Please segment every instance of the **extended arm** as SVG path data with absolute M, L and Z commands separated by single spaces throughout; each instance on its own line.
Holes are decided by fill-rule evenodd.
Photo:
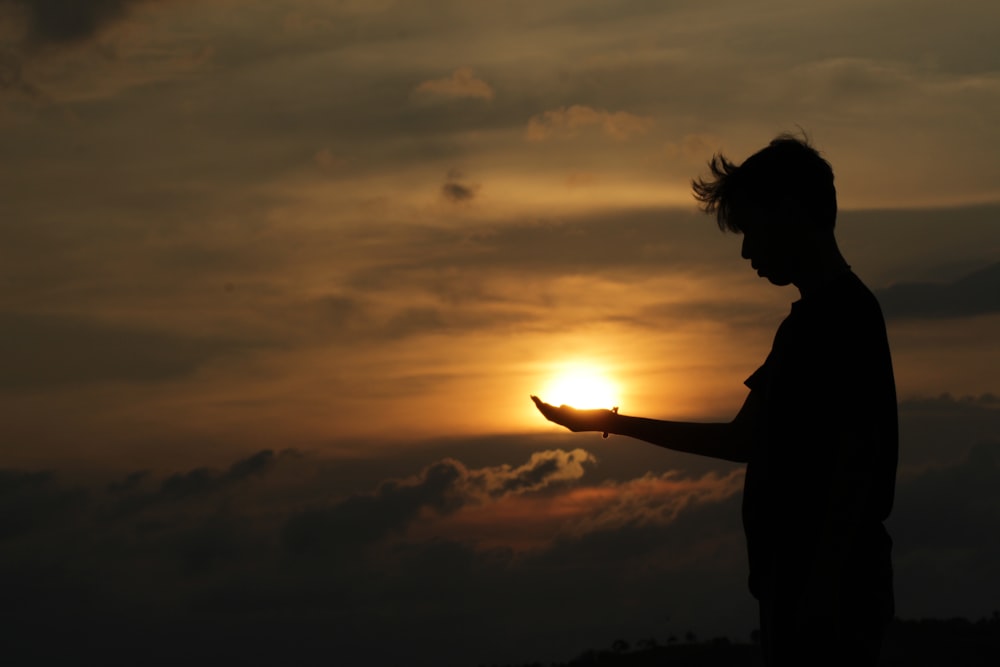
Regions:
M 546 418 L 575 432 L 594 431 L 628 436 L 668 449 L 736 462 L 747 462 L 751 445 L 752 424 L 759 409 L 759 400 L 751 392 L 738 414 L 731 422 L 719 423 L 703 423 L 668 421 L 623 415 L 607 410 L 578 410 L 568 406 L 555 407 L 531 396 L 536 406 Z

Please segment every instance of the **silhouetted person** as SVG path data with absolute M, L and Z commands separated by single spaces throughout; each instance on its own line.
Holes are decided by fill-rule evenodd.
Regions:
M 893 616 L 891 541 L 883 526 L 892 506 L 898 450 L 897 412 L 893 373 L 883 317 L 875 297 L 853 273 L 838 249 L 834 234 L 837 207 L 832 168 L 809 144 L 792 136 L 782 135 L 738 166 L 719 154 L 710 160 L 711 179 L 694 181 L 693 189 L 705 212 L 715 214 L 720 228 L 743 234 L 742 255 L 760 275 L 779 287 L 793 283 L 802 294 L 780 326 L 767 359 L 745 382 L 750 392 L 736 417 L 729 423 L 687 423 L 632 417 L 606 410 L 577 410 L 567 406 L 555 407 L 532 397 L 543 416 L 574 431 L 593 431 L 626 435 L 671 449 L 747 463 L 743 500 L 743 517 L 750 567 L 750 591 L 759 600 L 762 644 L 766 665 L 874 665 L 884 629 Z

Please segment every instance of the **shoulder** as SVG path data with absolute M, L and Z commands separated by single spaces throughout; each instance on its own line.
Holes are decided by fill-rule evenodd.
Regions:
M 880 306 L 873 292 L 852 272 L 844 272 L 807 302 L 802 301 L 800 337 L 807 347 L 806 354 L 818 356 L 817 362 L 832 372 L 839 372 L 836 367 L 843 364 L 845 371 L 859 363 L 870 363 L 875 357 L 883 355 L 887 347 L 886 327 Z
M 835 329 L 848 329 L 876 327 L 884 330 L 884 320 L 880 305 L 875 295 L 859 277 L 852 272 L 847 272 L 831 283 L 814 305 L 813 312 L 828 325 L 835 325 Z

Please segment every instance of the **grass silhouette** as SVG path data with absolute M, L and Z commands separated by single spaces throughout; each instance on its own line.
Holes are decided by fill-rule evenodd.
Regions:
M 962 618 L 946 619 L 894 620 L 887 632 L 879 663 L 883 667 L 992 667 L 1000 663 L 1000 611 L 994 611 L 991 617 L 973 621 Z M 633 646 L 623 639 L 616 640 L 609 649 L 590 649 L 565 662 L 545 664 L 540 662 L 524 663 L 518 667 L 663 667 L 760 667 L 762 663 L 758 648 L 753 642 L 735 643 L 724 637 L 700 641 L 689 631 L 682 642 L 673 636 L 663 645 L 652 639 L 638 640 Z M 483 665 L 480 667 L 510 667 L 497 665 Z

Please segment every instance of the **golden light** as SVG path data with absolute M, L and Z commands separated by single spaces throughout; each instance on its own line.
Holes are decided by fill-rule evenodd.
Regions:
M 620 396 L 619 387 L 600 369 L 593 365 L 577 362 L 569 362 L 554 369 L 552 376 L 539 395 L 542 400 L 554 405 L 567 405 L 578 408 L 611 408 L 619 404 Z

